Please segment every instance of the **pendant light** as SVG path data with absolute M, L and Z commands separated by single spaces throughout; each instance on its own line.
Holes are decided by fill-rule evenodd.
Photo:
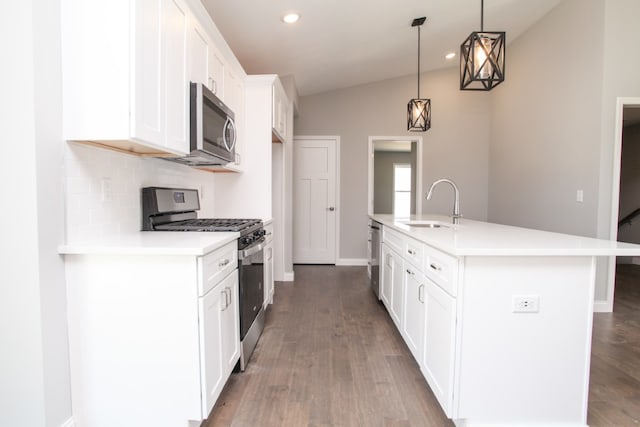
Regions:
M 427 130 L 431 127 L 431 103 L 430 99 L 420 99 L 420 28 L 427 18 L 425 17 L 413 19 L 412 27 L 418 27 L 418 80 L 417 85 L 418 89 L 416 98 L 410 100 L 407 107 L 407 127 L 408 131 L 412 131 L 423 132 Z
M 479 32 L 472 32 L 468 38 L 461 44 L 460 65 L 460 90 L 482 90 L 487 91 L 504 81 L 505 75 L 505 32 L 484 32 L 484 0 L 481 0 L 481 28 Z

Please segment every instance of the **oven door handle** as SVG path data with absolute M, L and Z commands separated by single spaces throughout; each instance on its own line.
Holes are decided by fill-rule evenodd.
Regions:
M 249 257 L 263 250 L 265 246 L 265 243 L 264 238 L 261 242 L 246 249 L 240 250 L 238 252 L 238 259 L 241 260 L 245 258 Z

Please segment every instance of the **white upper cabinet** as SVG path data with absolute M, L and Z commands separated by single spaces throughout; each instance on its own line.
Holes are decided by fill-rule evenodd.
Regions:
M 208 35 L 194 18 L 191 22 L 189 34 L 189 55 L 190 77 L 190 81 L 202 83 L 208 86 L 209 72 L 209 56 L 210 44 Z
M 224 101 L 225 99 L 225 62 L 222 55 L 211 45 L 208 61 L 208 75 L 207 86 L 216 96 Z
M 104 3 L 96 0 L 63 0 L 62 13 L 64 139 L 93 143 L 117 150 L 144 155 L 171 156 L 187 154 L 188 150 L 188 76 L 187 49 L 189 13 L 186 5 L 180 0 L 121 0 Z
M 165 133 L 165 145 L 173 151 L 186 153 L 190 152 L 189 143 L 189 85 L 187 55 L 188 27 L 189 17 L 185 4 L 177 0 L 168 0 L 163 3 L 165 10 L 163 17 L 164 48 L 163 63 L 161 69 L 165 71 L 164 82 L 164 92 L 166 96 L 164 113 Z
M 224 101 L 224 84 L 225 62 L 223 57 L 216 48 L 214 43 L 210 37 L 195 17 L 191 21 L 189 32 L 189 47 L 190 80 L 193 82 L 198 82 L 203 84 L 219 98 Z
M 273 87 L 272 112 L 273 142 L 291 142 L 291 136 L 289 133 L 289 122 L 293 120 L 293 110 L 292 105 L 288 98 L 280 80 L 278 78 L 274 82 Z

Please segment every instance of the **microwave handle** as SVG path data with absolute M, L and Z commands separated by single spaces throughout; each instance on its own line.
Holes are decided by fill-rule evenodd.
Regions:
M 228 151 L 231 152 L 235 146 L 236 141 L 236 137 L 235 126 L 233 121 L 231 118 L 227 117 L 223 130 L 223 141 Z M 230 126 L 233 130 L 233 141 L 231 141 L 231 145 L 229 145 L 229 141 L 227 141 L 227 130 Z

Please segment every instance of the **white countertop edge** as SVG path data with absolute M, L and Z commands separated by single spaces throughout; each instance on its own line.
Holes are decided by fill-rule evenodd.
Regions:
M 640 245 L 525 228 L 464 219 L 460 223 L 449 228 L 432 229 L 418 228 L 403 223 L 408 220 L 450 222 L 452 218 L 440 215 L 421 215 L 408 218 L 395 218 L 391 215 L 374 214 L 369 217 L 398 232 L 448 253 L 457 257 L 472 256 L 566 256 L 570 257 L 595 256 L 640 256 Z
M 179 255 L 202 256 L 223 246 L 239 238 L 239 232 L 152 232 L 142 232 L 105 239 L 70 242 L 58 246 L 58 253 L 64 255 Z

